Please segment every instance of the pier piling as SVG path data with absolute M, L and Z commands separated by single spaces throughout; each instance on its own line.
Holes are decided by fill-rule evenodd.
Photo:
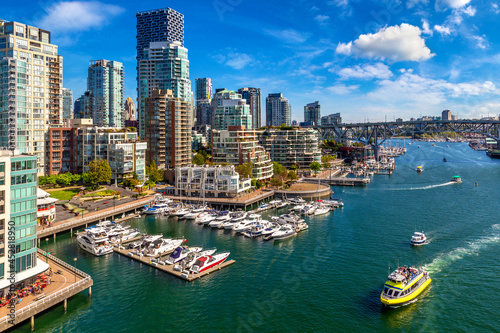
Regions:
M 35 330 L 34 329 L 34 316 L 32 316 L 31 319 L 31 331 Z
M 67 299 L 64 299 L 64 311 L 66 314 L 67 308 Z

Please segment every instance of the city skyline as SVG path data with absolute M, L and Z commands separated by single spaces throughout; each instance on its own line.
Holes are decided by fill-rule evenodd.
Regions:
M 33 25 L 51 31 L 52 43 L 59 46 L 59 52 L 64 58 L 64 86 L 79 96 L 84 93 L 87 65 L 90 60 L 107 59 L 123 62 L 126 73 L 124 97 L 132 97 L 136 103 L 136 12 L 169 7 L 183 14 L 185 22 L 184 44 L 190 54 L 190 80 L 200 77 L 212 77 L 214 88 L 225 87 L 233 91 L 246 86 L 261 88 L 263 96 L 280 92 L 290 100 L 293 120 L 303 120 L 302 108 L 308 103 L 317 100 L 322 104 L 322 116 L 341 112 L 344 122 L 393 120 L 398 117 L 406 119 L 423 115 L 440 115 L 442 110 L 448 109 L 462 118 L 476 118 L 500 114 L 499 90 L 494 68 L 500 58 L 494 24 L 500 9 L 495 2 L 482 3 L 468 0 L 408 1 L 393 4 L 385 2 L 317 1 L 291 3 L 285 8 L 277 3 L 218 0 L 214 2 L 191 4 L 173 1 L 166 3 L 149 2 L 137 4 L 128 1 L 115 5 L 98 2 L 55 2 L 45 8 L 34 2 L 29 6 L 13 3 L 1 7 L 2 19 Z

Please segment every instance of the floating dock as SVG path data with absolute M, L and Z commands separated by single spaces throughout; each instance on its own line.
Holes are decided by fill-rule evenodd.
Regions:
M 134 250 L 124 249 L 120 249 L 116 247 L 114 249 L 115 252 L 124 256 L 131 259 L 150 266 L 160 270 L 169 274 L 190 282 L 197 279 L 231 265 L 235 263 L 235 260 L 230 260 L 223 263 L 215 267 L 209 269 L 198 274 L 191 273 L 187 276 L 183 276 L 181 271 L 176 271 L 173 269 L 174 265 L 164 265 L 151 261 L 156 257 L 152 257 L 133 255 L 128 255 Z M 168 255 L 174 251 L 169 252 L 165 252 L 155 258 L 164 257 Z

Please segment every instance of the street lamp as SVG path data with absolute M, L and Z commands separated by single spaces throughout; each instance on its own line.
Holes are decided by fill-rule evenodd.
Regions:
M 45 252 L 46 259 L 46 263 L 48 263 L 48 243 L 49 239 L 47 236 L 46 241 L 46 254 Z
M 76 266 L 77 258 L 76 257 L 72 260 L 74 260 L 74 266 L 75 280 L 75 284 L 76 282 Z

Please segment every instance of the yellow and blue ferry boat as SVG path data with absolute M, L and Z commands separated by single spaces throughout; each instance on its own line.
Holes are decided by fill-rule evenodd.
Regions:
M 427 286 L 431 283 L 431 279 L 427 271 L 425 271 L 422 267 L 416 268 L 405 266 L 401 266 L 390 274 L 382 292 L 380 296 L 381 301 L 384 305 L 393 306 L 403 305 L 408 303 L 413 300 L 424 291 Z

